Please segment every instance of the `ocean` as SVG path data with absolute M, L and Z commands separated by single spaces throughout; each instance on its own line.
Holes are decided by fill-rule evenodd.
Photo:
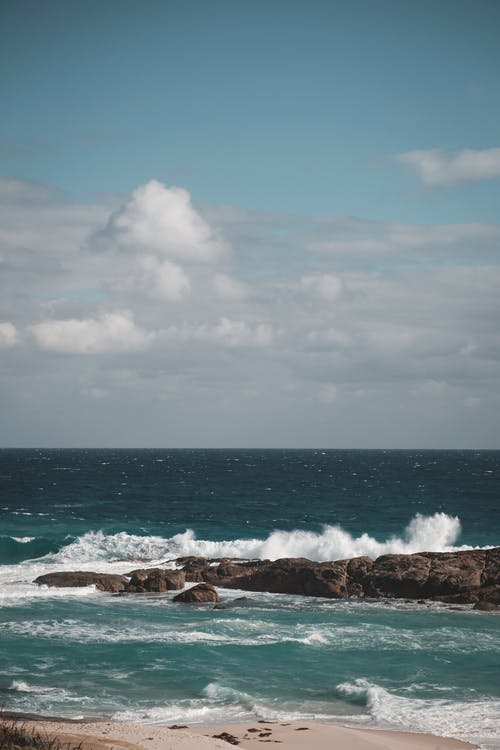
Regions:
M 219 589 L 226 609 L 172 603 L 172 593 L 117 596 L 89 588 L 53 589 L 33 585 L 35 576 L 55 570 L 89 570 L 121 573 L 186 555 L 270 558 L 301 556 L 320 561 L 393 552 L 441 551 L 500 545 L 500 451 L 316 450 L 0 450 L 0 705 L 2 709 L 70 717 L 108 717 L 147 722 L 188 724 L 266 719 L 318 719 L 358 726 L 429 732 L 477 742 L 484 748 L 500 748 L 500 617 L 494 613 L 474 611 L 469 607 L 394 600 L 336 600 Z

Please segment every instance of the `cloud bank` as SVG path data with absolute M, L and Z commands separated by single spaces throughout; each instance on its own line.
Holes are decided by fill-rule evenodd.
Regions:
M 497 445 L 500 367 L 499 301 L 500 271 L 500 226 L 492 224 L 417 225 L 338 217 L 315 219 L 256 213 L 239 209 L 194 206 L 188 191 L 152 181 L 136 189 L 130 197 L 82 206 L 41 185 L 0 180 L 0 388 L 4 405 L 0 438 L 4 444 L 91 444 L 126 445 L 404 446 Z

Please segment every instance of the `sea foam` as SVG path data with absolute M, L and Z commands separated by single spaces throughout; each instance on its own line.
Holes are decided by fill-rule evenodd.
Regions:
M 310 701 L 306 704 L 297 705 L 280 701 L 262 701 L 247 693 L 216 682 L 206 684 L 201 698 L 176 701 L 166 705 L 146 708 L 129 709 L 118 711 L 113 715 L 113 720 L 163 724 L 173 722 L 179 722 L 191 724 L 207 723 L 249 721 L 257 719 L 276 720 L 305 720 L 309 719 L 328 720 L 333 718 L 327 704 Z M 347 718 L 357 721 L 355 715 Z
M 388 690 L 365 679 L 360 678 L 351 683 L 342 683 L 336 686 L 339 694 L 350 698 L 354 698 L 354 702 L 365 701 L 370 714 L 377 726 L 408 731 L 422 732 L 480 743 L 483 748 L 498 748 L 500 740 L 498 718 L 500 714 L 500 701 L 479 697 L 475 700 L 463 701 L 440 699 L 426 699 L 396 695 Z
M 373 558 L 389 553 L 402 553 L 407 554 L 423 551 L 452 551 L 469 548 L 455 546 L 461 532 L 460 518 L 442 513 L 436 513 L 431 516 L 416 515 L 399 536 L 392 536 L 381 542 L 366 532 L 357 537 L 339 526 L 324 525 L 321 532 L 275 530 L 265 538 L 218 540 L 199 539 L 191 529 L 168 538 L 157 536 L 139 536 L 124 532 L 108 535 L 101 531 L 89 531 L 54 554 L 47 555 L 44 560 L 65 565 L 93 561 L 107 561 L 143 559 L 160 560 L 192 555 L 207 557 L 238 557 L 268 559 L 274 560 L 284 557 L 305 557 L 318 561 L 341 559 L 367 555 Z

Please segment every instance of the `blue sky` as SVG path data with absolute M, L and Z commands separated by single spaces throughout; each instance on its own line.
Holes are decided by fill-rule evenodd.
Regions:
M 0 4 L 0 208 L 5 228 L 0 235 L 0 387 L 6 413 L 0 444 L 119 444 L 129 425 L 138 431 L 124 440 L 127 445 L 318 445 L 327 446 L 499 446 L 498 323 L 500 155 L 500 5 L 495 1 L 413 2 L 378 0 L 292 2 L 191 2 L 119 0 L 25 1 Z M 305 435 L 291 438 L 296 424 L 306 425 Z M 173 428 L 166 432 L 158 415 L 167 416 Z M 126 405 L 141 414 L 126 418 Z
M 496 2 L 289 2 L 156 2 L 117 1 L 4 3 L 0 44 L 3 75 L 1 132 L 4 171 L 54 185 L 84 200 L 94 193 L 127 192 L 150 178 L 188 185 L 197 201 L 242 206 L 246 208 L 314 214 L 362 215 L 372 219 L 421 221 L 495 220 L 498 204 L 484 185 L 445 192 L 437 203 L 391 156 L 415 149 L 481 149 L 495 146 L 500 128 L 500 94 L 498 89 L 500 9 Z

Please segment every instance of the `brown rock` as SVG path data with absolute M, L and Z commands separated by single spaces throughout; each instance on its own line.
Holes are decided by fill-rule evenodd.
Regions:
M 498 585 L 500 578 L 500 547 L 492 549 L 485 550 L 485 557 L 486 557 L 483 571 L 481 577 L 481 585 L 485 586 Z
M 128 580 L 125 576 L 112 574 L 103 574 L 92 572 L 83 571 L 69 572 L 69 571 L 50 573 L 37 577 L 34 582 L 40 585 L 46 585 L 50 587 L 82 587 L 91 585 L 95 585 L 97 589 L 104 591 L 115 593 L 125 591 L 128 584 Z
M 500 548 L 486 550 L 474 550 L 449 553 L 435 553 L 425 552 L 409 555 L 383 555 L 374 562 L 368 557 L 319 563 L 303 558 L 286 558 L 274 561 L 256 560 L 207 559 L 190 557 L 177 560 L 184 567 L 182 571 L 157 568 L 131 571 L 129 583 L 126 577 L 86 572 L 57 573 L 39 577 L 35 582 L 57 586 L 82 586 L 93 584 L 103 590 L 118 592 L 165 591 L 183 586 L 185 581 L 196 581 L 199 585 L 175 598 L 180 601 L 217 601 L 214 585 L 251 591 L 263 591 L 335 598 L 358 597 L 383 597 L 441 601 L 456 604 L 473 604 L 482 601 L 500 605 Z
M 201 583 L 175 596 L 173 600 L 175 602 L 193 603 L 212 602 L 216 602 L 220 601 L 217 591 L 213 585 L 206 583 Z
M 477 593 L 480 600 L 500 605 L 500 585 L 491 585 L 485 586 L 480 588 Z
M 186 582 L 201 582 L 205 580 L 201 572 L 208 568 L 209 562 L 206 558 L 190 557 L 177 558 L 176 563 L 181 566 L 184 573 Z
M 430 560 L 430 567 L 428 580 L 426 584 L 426 590 L 430 596 L 460 594 L 478 588 L 481 584 L 481 579 L 485 564 L 485 552 L 481 550 L 473 550 L 465 554 L 449 553 L 427 553 L 426 557 Z
M 142 569 L 130 572 L 130 581 L 127 587 L 127 592 L 132 593 L 160 592 L 165 592 L 169 590 L 178 590 L 183 588 L 185 584 L 185 574 L 181 571 L 167 570 L 156 568 L 150 569 Z
M 473 609 L 483 611 L 500 611 L 500 605 L 491 602 L 485 601 L 479 601 L 474 605 Z
M 420 555 L 403 555 L 389 554 L 378 557 L 363 579 L 363 587 L 366 595 L 374 597 L 386 597 L 421 598 L 425 596 L 424 585 L 427 581 L 430 567 L 430 560 Z

